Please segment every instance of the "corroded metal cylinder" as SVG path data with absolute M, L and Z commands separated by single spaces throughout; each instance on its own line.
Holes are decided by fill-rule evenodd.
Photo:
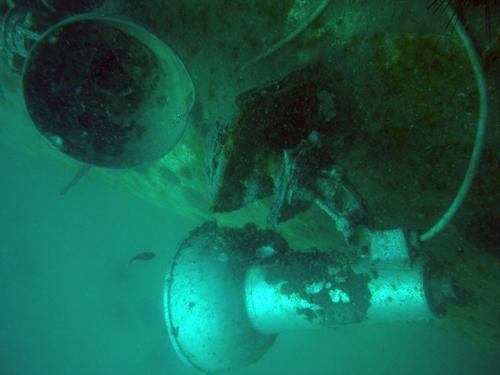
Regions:
M 410 265 L 407 245 L 402 231 L 374 232 L 371 237 L 371 251 L 368 258 L 359 262 L 352 262 L 349 258 L 337 253 L 311 252 L 307 253 L 293 252 L 289 254 L 282 260 L 272 265 L 260 265 L 251 267 L 247 272 L 245 288 L 247 310 L 251 320 L 260 332 L 268 334 L 299 328 L 325 328 L 354 323 L 374 323 L 431 319 L 433 315 L 426 296 L 424 272 L 420 263 Z
M 433 316 L 428 296 L 432 295 L 431 301 L 444 302 L 441 277 L 432 277 L 411 259 L 405 233 L 400 230 L 373 232 L 368 235 L 369 253 L 363 260 L 353 259 L 338 252 L 323 252 L 316 250 L 297 252 L 291 250 L 284 239 L 273 231 L 257 229 L 253 224 L 240 229 L 220 228 L 214 223 L 207 223 L 193 231 L 180 245 L 165 283 L 165 318 L 171 342 L 181 358 L 193 367 L 206 372 L 217 372 L 237 368 L 258 360 L 272 345 L 279 332 L 292 329 L 333 327 L 346 324 L 428 319 Z

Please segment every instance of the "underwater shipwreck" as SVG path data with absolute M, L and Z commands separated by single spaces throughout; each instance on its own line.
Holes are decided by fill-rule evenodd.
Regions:
M 500 343 L 500 95 L 500 4 L 496 1 L 403 1 L 399 2 L 334 0 L 234 1 L 224 0 L 148 1 L 140 6 L 129 0 L 0 2 L 1 27 L 0 108 L 18 123 L 0 126 L 0 143 L 66 166 L 74 173 L 58 194 L 71 194 L 81 179 L 92 179 L 132 193 L 159 207 L 166 207 L 198 224 L 179 245 L 164 282 L 164 317 L 170 342 L 183 362 L 202 372 L 215 373 L 243 367 L 260 359 L 270 349 L 279 333 L 291 329 L 329 328 L 347 324 L 367 324 L 400 321 L 434 320 L 495 347 Z

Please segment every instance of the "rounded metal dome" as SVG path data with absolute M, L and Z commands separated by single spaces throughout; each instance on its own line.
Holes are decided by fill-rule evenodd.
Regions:
M 249 320 L 245 304 L 244 284 L 246 271 L 255 251 L 250 242 L 235 229 L 225 229 L 217 227 L 215 223 L 208 223 L 192 231 L 180 245 L 166 279 L 164 305 L 167 327 L 172 344 L 180 357 L 191 366 L 206 373 L 214 373 L 233 369 L 247 365 L 259 359 L 274 343 L 276 335 L 265 335 L 257 331 Z
M 194 89 L 190 76 L 176 54 L 163 42 L 145 29 L 128 20 L 86 14 L 70 18 L 50 28 L 33 47 L 25 64 L 23 75 L 24 96 L 28 111 L 37 128 L 56 147 L 73 158 L 95 165 L 109 167 L 132 167 L 161 158 L 178 142 L 187 124 L 187 115 L 194 103 Z

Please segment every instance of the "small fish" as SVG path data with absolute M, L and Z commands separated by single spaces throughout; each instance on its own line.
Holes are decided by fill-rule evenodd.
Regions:
M 144 261 L 151 260 L 157 255 L 153 252 L 142 252 L 130 258 L 129 263 L 133 263 L 135 261 L 140 261 L 138 260 Z

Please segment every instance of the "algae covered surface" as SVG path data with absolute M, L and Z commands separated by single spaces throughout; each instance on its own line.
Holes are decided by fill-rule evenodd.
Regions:
M 93 167 L 65 196 L 66 202 L 43 198 L 53 190 L 57 194 L 81 165 L 52 148 L 36 131 L 24 108 L 20 78 L 2 64 L 0 68 L 0 143 L 5 151 L 0 170 L 6 182 L 3 199 L 0 265 L 9 290 L 6 301 L 21 301 L 15 291 L 18 281 L 27 297 L 34 281 L 24 274 L 38 268 L 29 258 L 37 245 L 25 240 L 26 256 L 13 255 L 15 241 L 24 236 L 64 243 L 51 255 L 35 257 L 51 272 L 36 271 L 47 299 L 40 295 L 34 297 L 42 312 L 41 321 L 54 323 L 56 330 L 34 328 L 36 344 L 46 333 L 54 343 L 73 343 L 81 337 L 84 356 L 96 355 L 91 342 L 100 336 L 97 327 L 84 335 L 67 318 L 62 322 L 54 317 L 62 312 L 56 303 L 48 310 L 48 300 L 67 298 L 76 311 L 82 302 L 59 287 L 72 273 L 60 271 L 69 260 L 68 270 L 77 270 L 79 262 L 97 277 L 81 274 L 67 283 L 78 290 L 89 284 L 88 313 L 111 338 L 96 340 L 103 352 L 112 351 L 115 338 L 124 341 L 116 347 L 132 358 L 138 352 L 138 363 L 129 362 L 122 373 L 192 373 L 181 366 L 170 347 L 164 359 L 160 346 L 168 346 L 167 338 L 155 332 L 149 342 L 139 333 L 162 331 L 159 292 L 164 270 L 177 245 L 189 229 L 211 219 L 224 226 L 241 228 L 249 222 L 264 230 L 276 230 L 295 251 L 314 248 L 326 253 L 332 248 L 355 260 L 361 252 L 346 245 L 344 234 L 319 205 L 311 203 L 311 197 L 329 197 L 323 188 L 323 181 L 341 181 L 364 205 L 347 212 L 376 229 L 401 228 L 424 231 L 431 227 L 452 201 L 466 171 L 475 135 L 479 106 L 476 82 L 465 50 L 445 12 L 430 8 L 426 2 L 332 1 L 311 21 L 310 16 L 324 1 L 206 0 L 166 1 L 107 0 L 99 10 L 100 14 L 117 15 L 141 24 L 164 41 L 179 55 L 193 81 L 197 95 L 187 129 L 177 146 L 160 160 L 133 169 L 113 170 Z M 421 252 L 438 260 L 445 271 L 456 276 L 468 292 L 464 304 L 451 309 L 441 321 L 388 327 L 348 328 L 325 333 L 286 334 L 271 354 L 254 366 L 234 374 L 331 374 L 335 368 L 329 359 L 334 355 L 339 373 L 399 374 L 394 368 L 414 368 L 415 373 L 433 373 L 433 365 L 443 373 L 466 373 L 475 367 L 493 375 L 500 366 L 500 131 L 500 7 L 493 1 L 490 10 L 491 34 L 486 36 L 482 9 L 479 4 L 462 10 L 461 17 L 477 48 L 488 86 L 489 104 L 488 128 L 479 169 L 469 196 L 450 225 L 439 236 L 420 247 Z M 37 352 L 37 345 L 20 340 L 0 350 L 0 373 L 5 362 L 8 374 L 42 373 L 20 365 L 21 357 L 12 352 Z M 167 248 L 150 271 L 129 271 L 120 263 L 121 253 L 151 251 L 148 246 Z M 36 356 L 39 366 L 49 362 L 54 374 L 114 373 L 113 366 L 120 361 L 118 354 L 104 361 L 107 370 L 89 365 L 78 371 Z M 6 322 L 15 312 L 35 326 L 36 316 L 10 308 L 0 312 Z M 95 229 L 97 241 L 84 240 L 77 231 L 79 211 L 86 217 L 83 231 L 89 238 Z M 309 20 L 306 28 L 277 49 L 277 45 Z M 6 342 L 16 335 L 16 329 L 0 327 Z M 114 331 L 139 321 L 129 334 L 116 335 Z M 387 352 L 367 349 L 387 340 Z M 468 352 L 473 353 L 462 366 L 456 357 Z M 68 221 L 62 232 L 55 230 L 61 217 Z M 126 288 L 133 290 L 133 306 L 127 302 Z M 380 356 L 394 358 L 393 365 L 380 363 Z M 16 184 L 24 184 L 22 196 L 16 195 Z M 71 364 L 82 361 L 70 350 Z M 22 338 L 30 332 L 16 324 Z M 300 351 L 303 360 L 286 357 Z M 433 358 L 438 344 L 443 358 Z M 335 356 L 329 349 L 332 345 L 341 348 Z M 102 295 L 97 283 L 108 283 Z M 146 292 L 151 282 L 158 283 L 153 291 Z M 127 247 L 129 234 L 136 245 Z M 138 347 L 125 343 L 136 338 Z M 135 217 L 134 222 L 127 224 L 127 215 Z M 163 221 L 142 220 L 141 215 Z M 87 246 L 95 250 L 84 256 Z M 398 350 L 400 342 L 408 352 Z M 19 306 L 30 306 L 24 299 Z M 9 220 L 15 211 L 17 220 Z

